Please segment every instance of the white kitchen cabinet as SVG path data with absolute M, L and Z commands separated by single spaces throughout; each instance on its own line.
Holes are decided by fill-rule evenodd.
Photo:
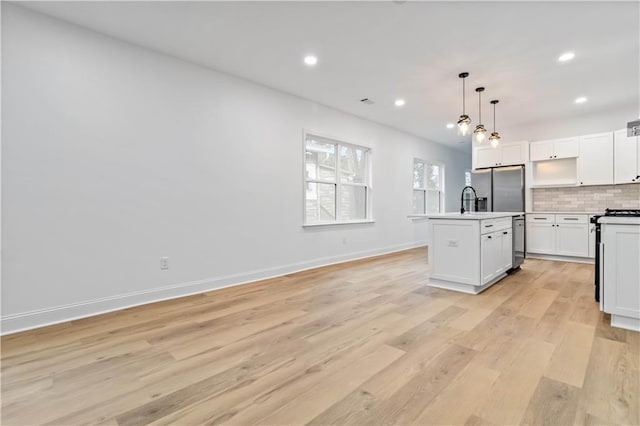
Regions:
M 588 251 L 589 233 L 588 224 L 584 223 L 560 223 L 556 225 L 555 235 L 556 237 L 556 247 L 555 254 L 561 256 L 584 257 L 588 257 Z
M 626 128 L 614 133 L 614 183 L 618 184 L 640 182 L 640 138 L 636 137 L 628 137 Z
M 556 256 L 574 257 L 585 258 L 589 257 L 589 224 L 587 215 L 577 214 L 564 215 L 532 214 L 527 214 L 527 253 Z
M 497 262 L 496 258 L 498 258 L 500 249 L 498 240 L 494 236 L 493 234 L 487 234 L 481 236 L 481 268 L 482 284 L 485 284 L 491 281 L 496 275 L 496 266 Z
M 570 138 L 566 138 L 550 140 L 531 142 L 530 147 L 530 161 L 541 161 L 566 158 L 573 158 L 579 156 L 579 137 L 572 137 Z
M 555 250 L 555 215 L 535 214 L 527 214 L 526 219 L 526 236 L 527 252 L 531 252 L 545 254 L 553 254 Z
M 501 166 L 528 164 L 528 153 L 529 149 L 527 141 L 519 141 L 521 142 L 501 143 L 498 147 L 494 148 L 489 145 L 477 146 L 474 149 L 475 152 L 473 169 Z
M 538 141 L 530 143 L 530 161 L 541 161 L 546 160 L 553 159 L 554 151 L 553 140 L 546 141 Z
M 481 263 L 482 283 L 485 284 L 499 276 L 512 267 L 513 252 L 512 249 L 512 229 L 499 231 L 488 234 L 482 235 L 481 246 Z
M 597 134 L 582 136 L 579 139 L 578 178 L 579 185 L 605 185 L 614 183 L 614 140 L 612 132 L 606 132 Z
M 513 266 L 513 235 L 512 230 L 506 230 L 502 231 L 501 258 L 500 270 L 510 270 Z
M 490 146 L 484 146 L 476 148 L 477 155 L 477 159 L 476 168 L 482 168 L 499 166 L 501 159 L 501 150 Z
M 601 279 L 601 284 L 604 312 L 611 314 L 611 326 L 620 327 L 640 331 L 640 265 L 638 261 L 640 257 L 640 223 L 636 225 L 627 224 L 602 223 L 602 249 L 603 263 Z

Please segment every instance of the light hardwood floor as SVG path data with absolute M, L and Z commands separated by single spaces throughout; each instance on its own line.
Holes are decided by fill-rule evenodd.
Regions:
M 242 286 L 116 312 L 2 338 L 2 424 L 192 425 L 211 424 L 469 424 L 640 424 L 640 334 L 612 328 L 593 300 L 593 266 L 527 259 L 522 269 L 476 297 L 427 287 L 426 249 L 417 249 L 396 254 L 313 270 Z

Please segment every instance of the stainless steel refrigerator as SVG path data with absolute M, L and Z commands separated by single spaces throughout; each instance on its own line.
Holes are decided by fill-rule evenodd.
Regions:
M 473 170 L 471 174 L 471 185 L 476 191 L 478 198 L 478 211 L 515 212 L 525 212 L 525 173 L 524 166 L 507 166 L 501 167 Z

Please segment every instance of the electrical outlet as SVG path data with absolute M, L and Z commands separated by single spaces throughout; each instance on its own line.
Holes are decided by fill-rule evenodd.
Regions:
M 448 240 L 448 246 L 451 247 L 458 247 L 458 240 Z
M 169 269 L 169 258 L 167 257 L 161 257 L 160 260 L 160 268 L 161 270 L 165 270 Z

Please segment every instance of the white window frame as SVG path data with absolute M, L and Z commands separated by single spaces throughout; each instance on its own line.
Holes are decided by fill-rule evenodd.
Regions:
M 412 214 L 423 214 L 423 213 L 413 211 L 413 195 L 415 191 L 422 191 L 423 193 L 424 205 L 422 206 L 425 214 L 430 214 L 428 202 L 429 197 L 428 196 L 429 192 L 438 192 L 438 213 L 444 213 L 445 203 L 445 166 L 443 162 L 437 161 L 429 161 L 418 158 L 414 158 L 412 165 L 412 178 L 411 182 L 412 190 L 411 197 L 412 195 Z M 440 181 L 440 189 L 429 189 L 427 184 L 428 178 L 428 166 L 438 166 L 441 172 Z M 424 173 L 422 186 L 418 188 L 413 187 L 414 182 L 413 175 L 415 172 L 415 167 L 416 163 L 420 163 L 424 164 Z
M 373 185 L 372 184 L 372 148 L 361 144 L 343 141 L 343 139 L 334 137 L 314 131 L 304 130 L 303 133 L 302 150 L 303 188 L 303 227 L 307 227 L 350 224 L 369 223 L 373 223 L 372 200 Z M 319 179 L 308 179 L 306 173 L 306 143 L 309 136 L 321 142 L 335 145 L 336 169 L 335 182 Z M 306 209 L 306 189 L 308 183 L 335 184 L 335 220 L 314 222 L 309 223 L 307 220 Z M 365 177 L 367 182 L 362 184 L 358 183 L 342 183 L 340 177 L 340 146 L 345 146 L 364 150 L 366 157 Z M 365 188 L 365 219 L 350 220 L 346 221 L 339 218 L 341 209 L 341 190 L 343 186 L 356 186 Z

